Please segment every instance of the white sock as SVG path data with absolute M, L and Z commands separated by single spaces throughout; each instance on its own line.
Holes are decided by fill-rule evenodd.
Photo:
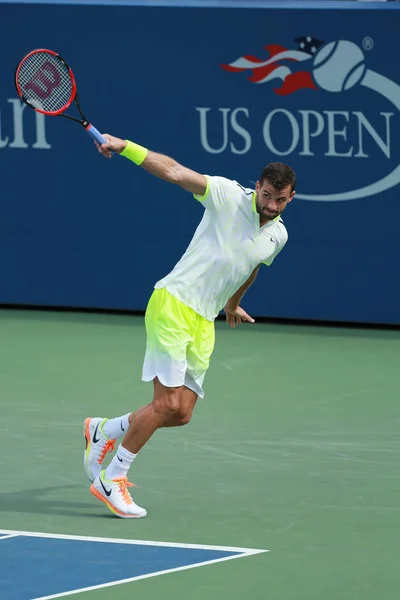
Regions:
M 123 416 L 107 420 L 103 427 L 103 431 L 107 437 L 111 439 L 115 439 L 121 437 L 125 435 L 129 427 L 129 417 L 131 413 L 129 413 Z
M 136 454 L 131 453 L 120 444 L 115 455 L 109 465 L 105 471 L 105 480 L 111 480 L 126 476 L 131 465 L 136 456 Z

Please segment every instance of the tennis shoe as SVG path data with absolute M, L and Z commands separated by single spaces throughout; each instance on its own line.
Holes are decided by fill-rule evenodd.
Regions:
M 105 471 L 101 471 L 94 481 L 90 488 L 90 492 L 98 499 L 106 504 L 109 509 L 117 516 L 121 518 L 141 518 L 146 517 L 147 511 L 143 508 L 135 504 L 127 488 L 135 485 L 127 481 L 127 476 L 110 480 L 105 480 Z
M 108 453 L 114 450 L 116 440 L 108 438 L 103 431 L 103 427 L 107 420 L 106 418 L 90 418 L 90 417 L 85 420 L 84 427 L 85 445 L 86 443 L 84 454 L 84 465 L 85 471 L 89 479 L 93 481 L 101 472 L 104 459 Z

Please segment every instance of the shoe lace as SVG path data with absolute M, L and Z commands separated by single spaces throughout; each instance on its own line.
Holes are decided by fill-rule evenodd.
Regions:
M 100 456 L 98 460 L 98 464 L 102 464 L 107 453 L 113 451 L 115 447 L 116 439 L 109 439 L 106 443 L 103 448 Z
M 133 501 L 127 488 L 130 487 L 137 487 L 136 485 L 132 483 L 127 481 L 126 478 L 125 478 L 118 480 L 114 480 L 119 486 L 119 490 L 124 500 L 127 504 L 133 504 Z

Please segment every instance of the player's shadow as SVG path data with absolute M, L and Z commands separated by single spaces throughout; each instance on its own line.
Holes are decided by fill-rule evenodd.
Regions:
M 66 485 L 50 486 L 23 490 L 16 492 L 6 492 L 0 493 L 0 513 L 16 513 L 53 515 L 92 518 L 104 517 L 108 513 L 97 506 L 98 502 L 90 495 L 88 487 L 80 484 Z M 68 499 L 60 499 L 59 495 L 60 490 L 69 491 L 76 490 L 73 494 L 74 498 Z M 85 495 L 88 497 L 88 501 L 81 500 L 76 498 Z M 75 492 L 79 490 L 79 495 Z M 112 517 L 111 512 L 108 516 Z

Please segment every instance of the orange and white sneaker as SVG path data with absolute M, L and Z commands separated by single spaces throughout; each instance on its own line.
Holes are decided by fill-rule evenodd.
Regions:
M 104 418 L 90 418 L 90 417 L 85 420 L 84 427 L 84 434 L 86 445 L 84 453 L 84 467 L 88 477 L 92 482 L 100 474 L 105 456 L 114 449 L 116 440 L 108 438 L 103 431 L 103 427 L 108 419 Z
M 127 488 L 135 485 L 127 481 L 127 477 L 123 477 L 110 480 L 105 480 L 105 471 L 101 471 L 89 489 L 93 495 L 101 501 L 105 503 L 112 512 L 117 516 L 121 518 L 141 518 L 146 517 L 147 511 L 143 508 L 135 504 Z

